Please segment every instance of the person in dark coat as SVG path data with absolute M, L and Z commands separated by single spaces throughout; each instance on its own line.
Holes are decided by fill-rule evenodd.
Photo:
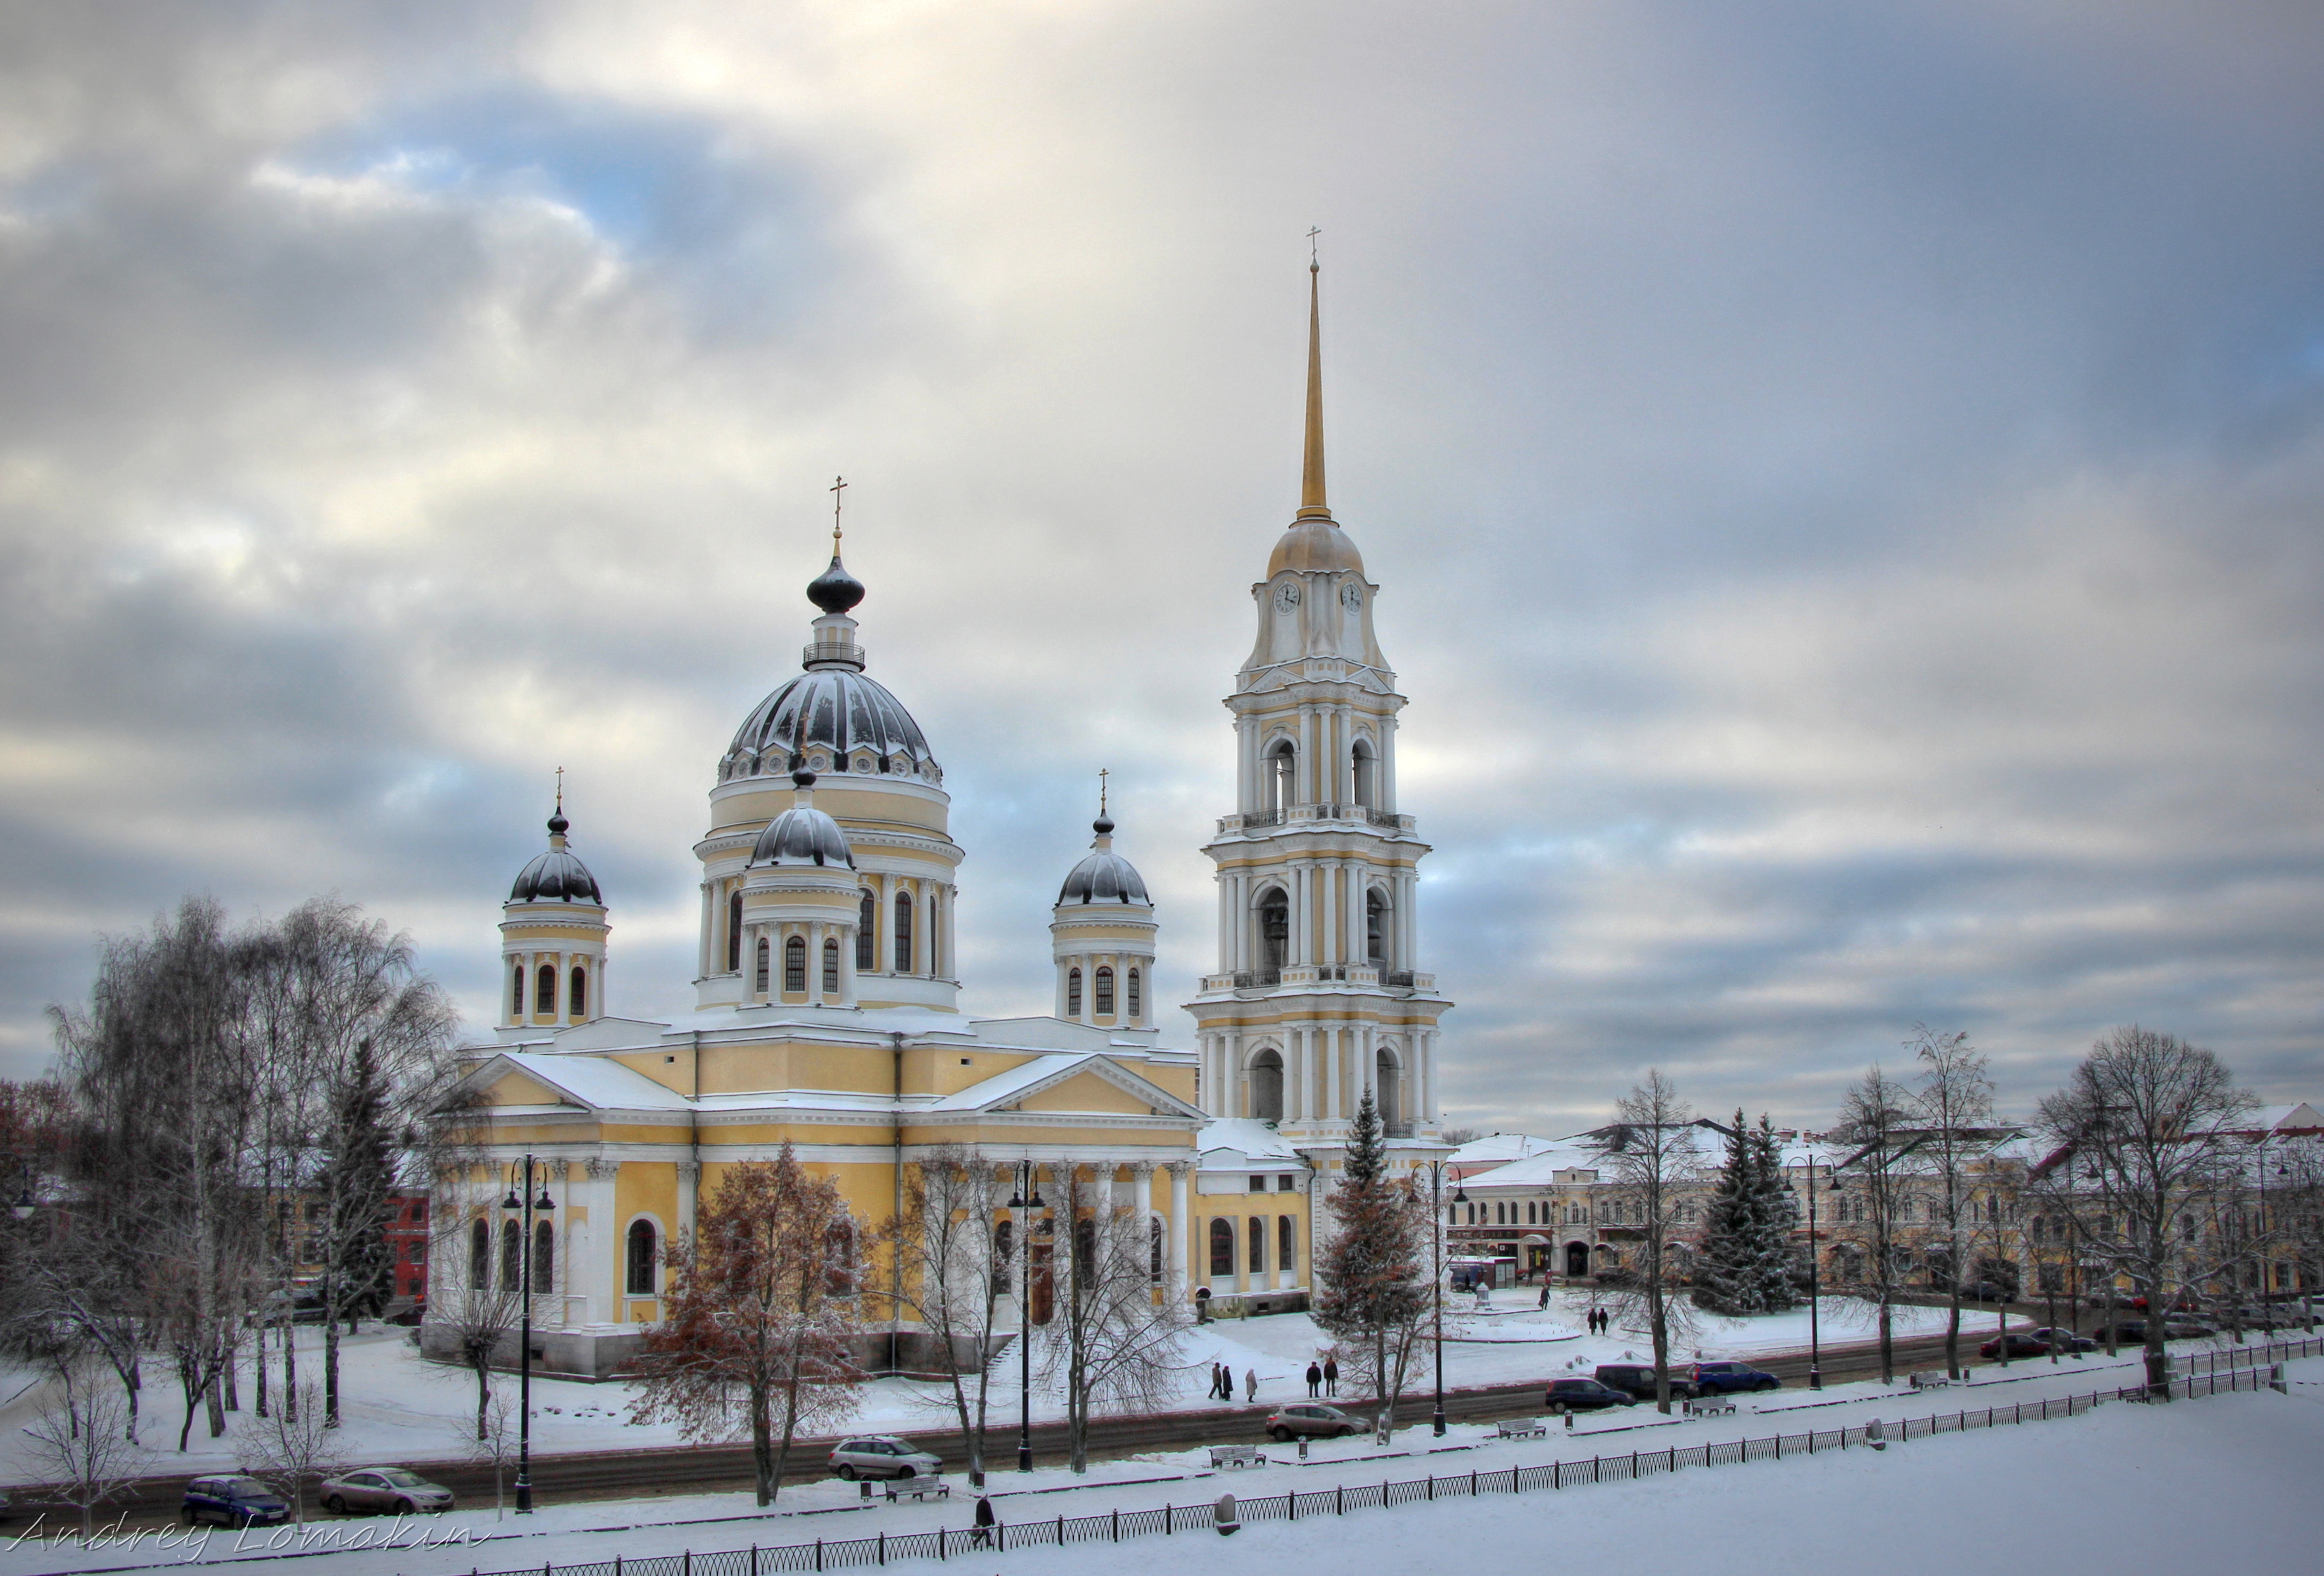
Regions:
M 1323 1374 L 1327 1396 L 1335 1398 L 1338 1375 L 1338 1367 L 1335 1357 L 1326 1354 L 1323 1367 Z
M 1305 1373 L 1308 1394 L 1311 1399 L 1318 1397 L 1323 1378 L 1322 1367 L 1311 1359 Z
M 972 1547 L 990 1547 L 993 1541 L 993 1528 L 996 1518 L 988 1497 L 980 1497 L 974 1511 Z

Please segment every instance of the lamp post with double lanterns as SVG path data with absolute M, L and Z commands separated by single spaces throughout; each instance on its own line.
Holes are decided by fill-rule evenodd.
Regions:
M 1031 1242 L 1033 1212 L 1046 1206 L 1038 1191 L 1036 1164 L 1028 1157 L 1018 1162 L 1019 1183 L 1007 1208 L 1022 1213 L 1016 1248 L 1023 1261 L 1019 1313 L 1020 1378 L 1020 1427 L 1017 1468 L 1021 1473 L 1033 1470 L 1029 1430 L 1029 1358 L 1032 1330 L 1031 1304 L 1032 1269 Z
M 553 1212 L 556 1204 L 546 1190 L 548 1167 L 540 1166 L 539 1198 L 534 1197 L 536 1162 L 530 1152 L 523 1157 L 521 1184 L 513 1182 L 501 1206 L 505 1213 L 521 1218 L 521 1242 L 520 1290 L 521 1308 L 520 1360 L 520 1452 L 515 1488 L 517 1514 L 530 1514 L 532 1507 L 529 1468 L 530 1341 L 530 1313 L 534 1289 L 534 1213 Z
M 1434 1253 L 1434 1392 L 1432 1424 L 1434 1436 L 1444 1436 L 1447 1427 L 1443 1399 L 1443 1246 L 1447 1224 L 1443 1213 L 1445 1203 L 1441 1187 L 1445 1159 L 1428 1162 L 1432 1174 L 1432 1242 Z M 1456 1192 L 1451 1203 L 1456 1206 L 1469 1202 L 1460 1178 L 1455 1175 Z
M 1811 1345 L 1810 1389 L 1821 1389 L 1820 1364 L 1820 1263 L 1818 1244 L 1817 1169 L 1820 1163 L 1828 1166 L 1828 1159 L 1807 1153 L 1801 1163 L 1805 1166 L 1804 1191 L 1807 1198 L 1809 1241 Z M 1839 1180 L 1831 1178 L 1829 1184 L 1832 1191 L 1839 1191 Z

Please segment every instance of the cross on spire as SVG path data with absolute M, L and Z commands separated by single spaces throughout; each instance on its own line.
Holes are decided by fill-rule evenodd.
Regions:
M 834 538 L 835 555 L 841 539 L 841 513 L 844 502 L 844 489 L 848 485 L 843 476 L 835 476 L 835 484 L 829 489 L 835 495 Z
M 1107 812 L 1107 782 L 1110 773 L 1109 769 L 1102 769 L 1100 773 L 1101 780 L 1101 798 L 1100 816 L 1104 816 Z
M 566 769 L 560 766 L 556 769 L 557 786 L 556 790 L 556 808 L 558 813 L 561 815 L 562 806 L 562 780 Z
M 1317 240 L 1321 233 L 1320 228 L 1312 226 L 1306 235 L 1311 243 L 1311 272 L 1319 272 L 1320 266 L 1318 245 Z

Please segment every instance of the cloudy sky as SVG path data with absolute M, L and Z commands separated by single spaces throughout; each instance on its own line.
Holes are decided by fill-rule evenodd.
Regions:
M 1122 846 L 1155 884 L 1181 1000 L 1212 954 L 1206 826 L 1231 804 L 1226 689 L 1250 640 L 1250 587 L 1295 503 L 1308 226 L 1322 226 L 1333 501 L 1380 585 L 1379 633 L 1408 696 L 1399 787 L 1430 841 L 1424 946 L 1448 994 L 1447 1114 L 1489 1128 L 1570 1131 L 1655 1063 L 1701 1104 L 1824 1122 L 1846 1078 L 1925 1023 L 1969 1029 L 2022 1110 L 2105 1028 L 2135 1019 L 2212 1045 L 2265 1096 L 2324 1094 L 2324 15 L 2311 5 L 2055 0 L 1408 5 L 1135 0 L 128 5 L 0 6 L 0 1074 L 47 1065 L 46 1005 L 86 993 L 96 943 L 201 889 L 251 917 L 333 889 L 409 931 L 476 1024 L 490 1018 L 499 904 L 567 767 L 576 838 L 614 904 L 613 1009 L 648 1014 L 687 1000 L 705 791 L 733 727 L 797 666 L 835 472 L 847 474 L 864 643 L 944 760 L 964 865 L 961 960 L 979 1010 L 1047 1009 L 1046 904 L 1084 844 L 1097 768 L 1112 769 Z

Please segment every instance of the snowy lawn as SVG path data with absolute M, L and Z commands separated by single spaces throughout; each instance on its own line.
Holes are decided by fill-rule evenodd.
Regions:
M 476 1390 L 472 1374 L 421 1359 L 402 1328 L 372 1329 L 341 1342 L 343 1415 L 351 1455 L 378 1463 L 456 1459 L 465 1452 L 463 1419 L 473 1421 Z M 1561 1295 L 1543 1312 L 1530 1291 L 1496 1293 L 1497 1312 L 1479 1316 L 1467 1295 L 1448 1297 L 1445 1381 L 1452 1387 L 1538 1379 L 1650 1352 L 1641 1332 L 1618 1329 L 1604 1338 L 1582 1335 L 1587 1296 Z M 1178 1406 L 1203 1408 L 1210 1363 L 1222 1360 L 1236 1376 L 1239 1404 L 1247 1374 L 1257 1373 L 1262 1403 L 1305 1398 L 1304 1369 L 1329 1342 L 1303 1313 L 1212 1323 L 1189 1332 Z M 675 1446 L 685 1442 L 673 1424 L 641 1425 L 626 1421 L 631 1386 L 535 1378 L 532 1449 L 540 1454 Z M 153 1452 L 150 1471 L 194 1473 L 239 1464 L 235 1431 L 247 1413 L 229 1415 L 228 1433 L 214 1441 L 198 1417 L 185 1453 L 174 1449 L 183 1412 L 163 1364 L 150 1364 L 143 1435 Z M 947 1387 L 891 1378 L 869 1385 L 853 1427 L 865 1432 L 945 1428 L 952 1422 Z M 1801 1311 L 1746 1321 L 1704 1321 L 1702 1336 L 1674 1359 L 1734 1357 L 1805 1347 L 1808 1317 Z M 32 1474 L 23 1453 L 23 1433 L 51 1390 L 19 1376 L 0 1381 L 0 1396 L 16 1392 L 0 1409 L 0 1482 L 23 1482 Z M 1864 1340 L 1872 1334 L 1865 1304 L 1826 1297 L 1821 1332 L 1828 1345 Z M 1013 1424 L 1017 1405 L 1017 1365 L 1004 1359 L 991 1394 L 995 1424 Z M 320 1331 L 300 1330 L 301 1382 L 321 1379 Z M 1941 1310 L 1896 1309 L 1898 1334 L 1941 1329 Z M 1055 1393 L 1036 1389 L 1032 1412 L 1041 1421 L 1063 1416 Z M 1424 1360 L 1415 1377 L 1417 1387 L 1428 1384 L 1433 1365 Z M 493 1384 L 514 1389 L 514 1375 L 496 1375 Z M 1970 1325 L 1980 1341 L 1991 1331 Z M 245 1375 L 243 1405 L 253 1400 Z
M 1486 1558 L 1538 1562 L 1545 1517 L 1580 1549 L 1613 1553 L 1618 1535 L 1632 1564 L 1650 1547 L 1622 1529 L 1630 1495 L 1655 1495 L 1653 1525 L 1673 1552 L 1664 1570 L 1712 1558 L 1719 1571 L 1779 1568 L 1734 1562 L 1787 1526 L 1785 1570 L 1805 1537 L 1822 1553 L 1872 1549 L 1885 1517 L 1901 1526 L 1934 1504 L 1977 1503 L 1978 1528 L 2011 1536 L 2012 1558 L 2054 1510 L 2088 1538 L 2105 1518 L 2087 1510 L 2093 1494 L 2122 1521 L 2108 1541 L 2084 1545 L 2130 1558 L 2148 1548 L 2137 1497 L 2168 1490 L 2175 1503 L 2202 1504 L 2205 1515 L 2171 1519 L 2232 1530 L 2238 1554 L 2266 1549 L 2278 1525 L 2317 1529 L 2312 1494 L 2292 1492 L 2324 1444 L 2324 1359 L 2292 1365 L 2293 1396 L 2233 1395 L 2154 1407 L 2107 1405 L 2091 1416 L 1914 1441 L 1886 1452 L 1705 1470 L 1543 1497 L 1407 1507 L 1293 1527 L 1255 1523 L 1231 1543 L 1203 1533 L 1195 1549 L 1231 1571 L 1257 1558 L 1296 1571 L 1343 1565 L 1357 1537 L 1367 1559 L 1399 1555 L 1433 1566 L 1446 1537 Z M 1213 1474 L 1200 1449 L 1107 1462 L 1080 1479 L 1061 1470 L 994 1474 L 991 1497 L 1004 1523 L 1207 1502 L 1224 1490 L 1244 1497 L 1526 1465 L 1735 1439 L 2053 1398 L 2136 1381 L 2134 1361 L 2019 1364 L 2006 1378 L 1917 1396 L 1864 1384 L 1748 1398 L 1732 1418 L 1659 1418 L 1649 1406 L 1596 1415 L 1542 1440 L 1499 1442 L 1489 1426 L 1456 1425 L 1442 1442 L 1422 1428 L 1402 1431 L 1385 1452 L 1361 1439 L 1315 1445 L 1304 1465 L 1291 1450 L 1269 1445 L 1268 1467 Z M 784 1489 L 776 1514 L 759 1516 L 746 1494 L 544 1506 L 532 1518 L 497 1520 L 488 1506 L 424 1521 L 429 1535 L 469 1540 L 435 1549 L 371 1549 L 267 1562 L 279 1576 L 381 1576 L 640 1557 L 966 1525 L 972 1503 L 955 1479 L 956 1498 L 941 1505 L 864 1505 L 857 1487 L 830 1481 Z M 0 1543 L 0 1576 L 249 1558 L 291 1537 L 280 1528 L 244 1535 L 215 1530 L 191 1545 L 97 1548 Z M 1163 1555 L 1145 1539 L 1136 1550 L 1075 1544 L 1062 1567 L 1054 1550 L 1009 1554 L 1003 1568 L 1099 1570 Z M 1957 1571 L 1959 1550 L 1886 1546 L 1883 1564 L 1897 1570 Z M 338 1537 L 387 1535 L 396 1523 L 321 1523 Z M 2213 1499 L 2212 1480 L 2252 1479 Z M 2061 1568 L 2103 1568 L 2090 1557 Z M 1331 1553 L 1303 1560 L 1321 1542 Z

